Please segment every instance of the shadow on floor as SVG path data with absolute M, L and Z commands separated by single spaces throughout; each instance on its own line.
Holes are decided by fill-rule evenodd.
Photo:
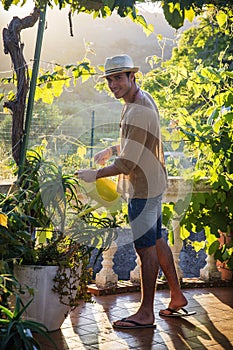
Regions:
M 81 303 L 79 307 L 71 313 L 62 326 L 61 331 L 50 333 L 58 347 L 59 350 L 92 350 L 97 349 L 102 350 L 125 350 L 129 349 L 144 350 L 166 350 L 176 349 L 180 350 L 195 349 L 217 350 L 224 349 L 233 349 L 233 312 L 232 314 L 233 300 L 232 295 L 233 287 L 225 288 L 184 289 L 184 293 L 189 301 L 188 309 L 191 311 L 195 310 L 198 314 L 185 318 L 162 318 L 158 316 L 159 310 L 167 307 L 170 298 L 168 290 L 160 290 L 156 292 L 154 305 L 156 316 L 157 329 L 127 330 L 114 330 L 112 327 L 112 322 L 135 313 L 140 304 L 140 293 L 124 293 L 115 295 L 99 296 L 93 297 L 94 303 Z M 54 349 L 48 341 L 43 342 L 42 350 L 49 350 Z

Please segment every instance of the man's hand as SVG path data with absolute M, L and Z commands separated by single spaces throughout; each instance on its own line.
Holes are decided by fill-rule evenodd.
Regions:
M 94 162 L 100 165 L 104 165 L 110 158 L 112 156 L 112 152 L 111 148 L 107 148 L 101 151 L 96 154 L 95 154 L 94 158 Z
M 89 183 L 97 181 L 96 180 L 97 172 L 98 170 L 89 169 L 85 169 L 83 170 L 79 170 L 74 173 L 79 179 L 84 180 L 84 181 Z

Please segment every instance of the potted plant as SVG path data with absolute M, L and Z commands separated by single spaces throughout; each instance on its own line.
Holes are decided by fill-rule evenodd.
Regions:
M 233 248 L 233 232 L 223 232 L 219 231 L 220 237 L 218 238 L 219 244 L 219 246 L 217 251 L 215 255 L 217 259 L 216 263 L 217 267 L 221 273 L 221 276 L 222 280 L 226 280 L 231 281 L 233 280 L 233 273 L 232 254 L 229 253 L 232 252 Z
M 37 340 L 33 337 L 32 332 L 37 333 L 48 338 L 53 344 L 57 348 L 53 340 L 49 337 L 47 333 L 47 329 L 44 325 L 34 321 L 26 320 L 23 317 L 24 312 L 25 312 L 32 301 L 32 298 L 23 308 L 19 295 L 16 295 L 16 301 L 15 306 L 13 311 L 4 306 L 0 305 L 0 310 L 3 315 L 3 318 L 0 318 L 0 334 L 1 350 L 5 350 L 12 349 L 10 350 L 27 349 L 37 350 L 41 349 L 39 344 Z
M 33 335 L 36 333 L 48 338 L 57 350 L 57 347 L 52 338 L 48 334 L 47 329 L 43 324 L 25 319 L 24 314 L 32 301 L 32 299 L 24 306 L 22 306 L 22 302 L 19 294 L 20 286 L 17 280 L 11 274 L 7 273 L 7 265 L 3 260 L 0 269 L 0 297 L 1 301 L 0 310 L 0 338 L 1 350 L 5 350 L 12 349 L 10 350 L 26 349 L 39 350 L 41 349 L 40 345 Z M 14 298 L 15 302 L 13 306 L 11 305 Z
M 40 321 L 51 331 L 59 328 L 70 310 L 78 305 L 80 299 L 90 300 L 91 296 L 87 292 L 89 277 L 89 269 L 87 268 L 91 251 L 98 245 L 99 251 L 108 248 L 115 236 L 115 230 L 110 229 L 108 235 L 107 230 L 117 225 L 115 218 L 95 216 L 89 209 L 89 203 L 81 201 L 78 196 L 80 186 L 77 178 L 72 175 L 64 175 L 59 167 L 54 163 L 47 161 L 43 157 L 43 147 L 28 152 L 26 165 L 21 177 L 12 187 L 7 194 L 0 194 L 0 228 L 1 246 L 0 250 L 2 258 L 13 269 L 13 260 L 15 275 L 21 283 L 28 286 L 26 296 L 22 296 L 22 300 L 27 303 L 34 293 L 34 299 L 27 309 L 27 317 L 39 321 L 34 318 L 37 313 Z M 41 307 L 41 303 L 45 296 L 40 296 L 38 290 L 44 291 L 44 282 L 47 277 L 50 279 L 48 296 L 50 305 L 57 293 L 58 301 L 49 312 L 48 306 Z M 26 265 L 29 265 L 30 272 L 26 273 Z M 22 276 L 27 277 L 26 281 L 22 283 Z M 45 319 L 41 318 L 43 307 Z M 54 312 L 59 309 L 59 315 L 54 315 Z M 50 325 L 49 320 L 58 322 Z M 36 301 L 39 301 L 40 305 L 35 307 Z

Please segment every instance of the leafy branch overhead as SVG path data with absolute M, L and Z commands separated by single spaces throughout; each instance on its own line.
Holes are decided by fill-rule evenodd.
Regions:
M 233 7 L 232 0 L 211 0 L 207 1 L 203 0 L 191 0 L 187 1 L 183 0 L 165 0 L 161 1 L 157 0 L 140 0 L 138 1 L 132 0 L 74 0 L 71 2 L 68 0 L 56 0 L 52 1 L 40 0 L 35 0 L 35 6 L 39 8 L 46 3 L 51 7 L 58 6 L 61 10 L 67 6 L 70 8 L 72 13 L 80 13 L 82 12 L 92 14 L 94 18 L 98 17 L 102 17 L 104 18 L 111 15 L 115 10 L 119 16 L 124 17 L 128 16 L 135 21 L 142 24 L 143 26 L 147 26 L 142 16 L 138 14 L 137 5 L 145 3 L 145 4 L 152 3 L 160 5 L 162 7 L 166 20 L 173 28 L 178 29 L 183 25 L 185 19 L 192 21 L 195 15 L 198 15 L 207 5 L 214 6 L 219 9 L 225 6 Z M 11 0 L 1 0 L 5 10 L 9 9 L 11 5 L 19 4 L 19 1 Z M 25 0 L 22 5 L 28 2 Z

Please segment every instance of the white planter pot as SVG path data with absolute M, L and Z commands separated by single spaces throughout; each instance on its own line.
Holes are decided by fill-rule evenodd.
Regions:
M 54 284 L 53 280 L 57 272 L 58 266 L 47 266 L 25 265 L 19 266 L 15 264 L 14 270 L 14 274 L 17 279 L 21 284 L 24 290 L 26 290 L 25 286 L 33 288 L 34 292 L 34 298 L 32 302 L 28 308 L 25 315 L 27 319 L 39 322 L 43 324 L 47 327 L 49 331 L 54 331 L 59 329 L 67 316 L 69 311 L 69 307 L 61 303 L 60 302 L 58 294 L 52 291 Z M 25 304 L 32 298 L 27 291 L 25 294 L 20 297 Z

